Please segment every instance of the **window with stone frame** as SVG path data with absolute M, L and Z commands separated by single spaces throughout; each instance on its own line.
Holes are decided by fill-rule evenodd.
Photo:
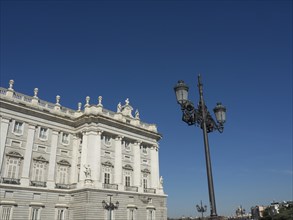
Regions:
M 143 181 L 143 188 L 146 189 L 148 188 L 148 179 L 146 174 L 144 174 Z
M 106 184 L 110 184 L 110 174 L 111 176 L 110 172 L 104 172 L 104 183 Z
M 62 161 L 57 162 L 57 178 L 56 182 L 60 184 L 68 184 L 69 180 L 70 166 L 71 168 L 71 166 L 69 162 L 65 160 L 60 160 Z
M 109 136 L 104 136 L 104 144 L 108 147 L 110 147 L 112 144 L 112 138 Z
M 47 140 L 48 138 L 48 129 L 44 127 L 40 127 L 39 132 L 39 138 L 43 140 Z
M 126 166 L 123 166 L 123 172 L 124 180 L 124 184 L 127 188 L 128 187 L 132 186 L 132 182 L 133 170 L 132 166 L 128 164 L 124 165 Z
M 102 163 L 103 179 L 103 183 L 106 184 L 111 184 L 112 182 L 112 171 L 114 166 L 113 165 L 110 161 L 106 161 L 108 162 Z
M 3 220 L 12 220 L 12 216 L 13 206 L 11 205 L 1 205 L 0 208 L 0 219 Z
M 137 220 L 136 216 L 137 208 L 135 207 L 128 207 L 127 210 L 127 220 Z
M 147 146 L 143 145 L 142 148 L 142 150 L 143 154 L 147 155 L 148 154 L 148 150 Z
M 30 209 L 30 218 L 28 219 L 33 220 L 40 220 L 42 207 L 40 206 L 31 206 Z
M 46 173 L 48 162 L 44 157 L 40 156 L 36 158 L 33 158 L 33 172 L 32 179 L 33 181 L 44 182 L 47 180 L 45 179 Z
M 18 134 L 23 134 L 24 123 L 19 121 L 15 121 L 14 124 L 13 133 Z
M 125 140 L 124 143 L 124 147 L 126 151 L 131 151 L 131 146 L 129 141 Z
M 63 131 L 61 139 L 62 144 L 66 144 L 65 145 L 69 144 L 69 134 L 68 133 L 64 133 Z
M 20 153 L 13 151 L 6 154 L 7 161 L 6 166 L 5 178 L 15 179 L 19 179 L 19 171 L 21 163 L 22 159 L 23 161 L 23 157 Z
M 147 189 L 149 185 L 149 181 L 150 171 L 148 169 L 144 169 L 143 171 L 142 169 L 142 185 L 144 189 Z
M 128 175 L 125 175 L 125 186 L 131 186 L 131 178 L 130 174 L 126 174 Z
M 147 209 L 147 220 L 155 220 L 155 209 L 154 208 L 151 208 Z
M 66 208 L 56 208 L 56 220 L 65 220 L 66 218 Z

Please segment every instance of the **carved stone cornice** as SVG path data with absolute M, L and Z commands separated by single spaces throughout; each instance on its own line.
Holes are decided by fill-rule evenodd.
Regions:
M 102 164 L 103 166 L 112 167 L 113 169 L 114 165 L 109 161 L 104 162 Z
M 23 159 L 24 157 L 19 153 L 15 151 L 12 151 L 8 153 L 7 152 L 6 156 L 11 157 Z
M 131 165 L 127 164 L 126 165 L 122 167 L 122 168 L 126 170 L 130 170 L 133 171 L 133 167 Z

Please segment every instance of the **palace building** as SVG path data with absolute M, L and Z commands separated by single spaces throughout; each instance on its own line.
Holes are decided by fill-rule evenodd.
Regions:
M 90 97 L 86 97 L 85 106 L 78 102 L 78 110 L 73 110 L 60 105 L 60 96 L 56 96 L 56 103 L 51 103 L 38 98 L 38 88 L 34 88 L 34 96 L 25 95 L 15 91 L 13 87 L 14 81 L 10 80 L 8 89 L 0 87 L 0 117 L 1 121 L 0 158 L 0 220 L 7 220 L 163 220 L 167 219 L 166 195 L 163 190 L 163 180 L 159 173 L 159 142 L 161 135 L 157 130 L 156 125 L 142 122 L 137 109 L 133 116 L 133 109 L 127 98 L 124 105 L 118 104 L 116 112 L 105 109 L 102 103 L 102 97 L 98 96 L 98 103 L 90 104 Z

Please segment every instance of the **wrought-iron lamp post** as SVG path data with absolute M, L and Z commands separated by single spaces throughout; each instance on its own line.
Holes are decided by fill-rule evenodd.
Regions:
M 109 203 L 108 201 L 107 203 L 104 199 L 102 202 L 103 208 L 109 211 L 109 220 L 112 220 L 112 211 L 116 209 L 118 209 L 119 205 L 119 204 L 118 200 L 115 204 L 111 202 L 112 195 L 109 195 L 110 199 Z
M 207 207 L 206 204 L 203 208 L 202 204 L 202 200 L 201 203 L 200 207 L 199 205 L 196 205 L 197 211 L 201 213 L 202 217 L 203 220 L 203 213 L 207 211 Z
M 216 130 L 222 133 L 224 128 L 224 124 L 226 119 L 226 109 L 221 103 L 217 103 L 217 106 L 213 110 L 215 114 L 217 122 L 213 119 L 206 106 L 204 101 L 203 94 L 203 85 L 201 82 L 201 77 L 202 76 L 198 75 L 198 86 L 200 98 L 196 109 L 193 104 L 188 98 L 188 93 L 189 87 L 181 79 L 178 83 L 174 88 L 178 104 L 180 104 L 183 113 L 182 120 L 189 125 L 198 125 L 203 131 L 204 142 L 205 152 L 206 165 L 208 184 L 209 195 L 210 207 L 210 217 L 216 219 L 217 215 L 214 190 L 211 163 L 209 146 L 208 137 L 208 133 Z

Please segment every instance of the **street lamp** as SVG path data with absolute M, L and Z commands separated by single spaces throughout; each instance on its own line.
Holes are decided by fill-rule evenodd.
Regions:
M 196 109 L 193 104 L 188 98 L 188 93 L 189 87 L 181 79 L 178 83 L 174 88 L 178 104 L 180 104 L 183 115 L 181 119 L 189 125 L 198 125 L 203 131 L 204 142 L 205 152 L 206 165 L 208 184 L 209 195 L 210 207 L 211 214 L 210 215 L 211 218 L 217 218 L 217 215 L 214 190 L 212 172 L 211 162 L 210 155 L 208 137 L 208 133 L 216 130 L 222 133 L 224 128 L 224 124 L 226 119 L 226 109 L 221 103 L 217 103 L 216 107 L 213 110 L 215 114 L 217 122 L 213 119 L 206 106 L 204 101 L 203 94 L 203 85 L 201 82 L 201 77 L 202 76 L 198 75 L 198 86 L 200 98 Z
M 203 213 L 207 211 L 207 207 L 206 204 L 203 208 L 202 204 L 202 200 L 201 202 L 201 206 L 197 205 L 196 204 L 197 211 L 201 213 L 202 215 L 202 220 L 203 218 Z
M 118 209 L 119 205 L 119 204 L 118 200 L 115 204 L 111 202 L 112 195 L 107 195 L 110 197 L 110 201 L 108 202 L 107 203 L 104 199 L 102 202 L 102 204 L 103 208 L 109 211 L 109 220 L 112 220 L 112 211 L 116 209 Z

